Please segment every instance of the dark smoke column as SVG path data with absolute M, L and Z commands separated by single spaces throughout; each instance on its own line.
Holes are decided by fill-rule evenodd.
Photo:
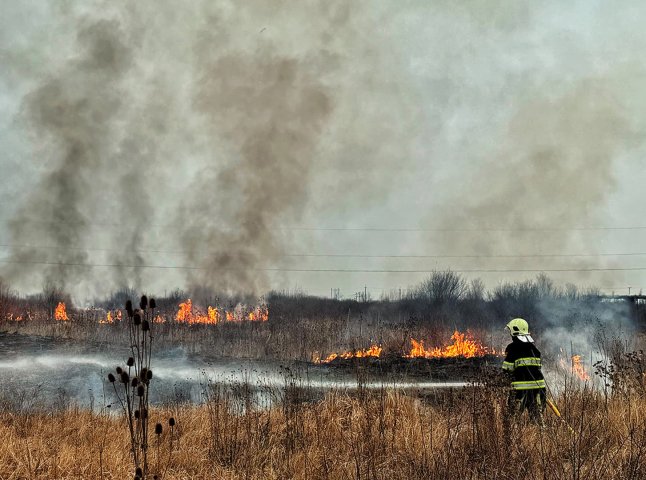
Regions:
M 77 42 L 79 54 L 70 60 L 62 69 L 54 70 L 50 77 L 42 79 L 39 86 L 24 100 L 25 122 L 32 135 L 46 172 L 37 188 L 30 192 L 10 226 L 11 243 L 15 246 L 5 273 L 8 280 L 33 287 L 40 281 L 67 289 L 72 282 L 79 282 L 94 272 L 81 265 L 87 262 L 87 254 L 82 250 L 94 211 L 93 190 L 92 186 L 102 165 L 109 156 L 111 136 L 122 105 L 120 89 L 120 82 L 130 66 L 130 54 L 123 42 L 123 34 L 116 22 L 102 20 L 78 26 Z M 30 248 L 24 246 L 47 246 L 47 250 Z
M 259 270 L 270 265 L 282 251 L 278 231 L 280 224 L 294 223 L 306 202 L 318 142 L 332 108 L 330 95 L 318 78 L 323 74 L 303 59 L 280 56 L 269 48 L 255 53 L 235 52 L 205 62 L 199 76 L 195 98 L 195 108 L 204 115 L 216 151 L 226 152 L 227 158 L 213 158 L 213 170 L 207 171 L 192 191 L 179 223 L 184 226 L 183 246 L 189 253 L 188 262 L 207 268 L 193 273 L 188 285 L 195 287 L 207 287 L 222 291 L 258 292 L 268 286 L 268 274 Z M 193 220 L 187 226 L 183 220 L 189 217 Z

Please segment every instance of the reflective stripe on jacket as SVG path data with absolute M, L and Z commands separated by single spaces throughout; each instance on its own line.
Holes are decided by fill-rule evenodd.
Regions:
M 544 378 L 541 369 L 542 364 L 540 351 L 536 348 L 535 344 L 530 342 L 522 342 L 514 337 L 512 342 L 506 348 L 506 355 L 501 368 L 511 376 L 511 385 L 514 390 L 519 390 L 540 389 L 545 388 Z
M 541 367 L 541 358 L 539 357 L 525 357 L 527 358 L 522 358 L 515 361 L 514 364 L 514 368 L 516 368 L 520 366 L 530 366 Z
M 518 381 L 512 382 L 512 388 L 515 390 L 527 390 L 532 389 L 545 388 L 545 380 L 537 380 L 535 381 Z

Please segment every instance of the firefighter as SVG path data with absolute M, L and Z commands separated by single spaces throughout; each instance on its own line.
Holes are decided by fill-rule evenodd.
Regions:
M 502 365 L 503 370 L 509 373 L 512 388 L 508 403 L 512 414 L 520 414 L 526 409 L 531 419 L 538 423 L 542 423 L 542 418 L 546 403 L 546 392 L 545 381 L 541 369 L 541 354 L 535 345 L 534 341 L 529 332 L 529 327 L 527 321 L 521 318 L 515 318 L 505 325 L 513 340 L 506 348 L 504 361 Z

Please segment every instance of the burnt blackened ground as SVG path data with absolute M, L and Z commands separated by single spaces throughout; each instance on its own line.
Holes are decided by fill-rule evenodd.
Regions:
M 419 380 L 429 380 L 441 382 L 452 382 L 457 381 L 472 382 L 481 382 L 484 375 L 488 375 L 500 369 L 501 358 L 494 355 L 487 355 L 482 357 L 468 358 L 406 358 L 394 355 L 387 356 L 345 359 L 338 358 L 326 364 L 331 369 L 350 372 L 361 370 L 372 376 L 376 376 L 396 378 L 407 378 Z

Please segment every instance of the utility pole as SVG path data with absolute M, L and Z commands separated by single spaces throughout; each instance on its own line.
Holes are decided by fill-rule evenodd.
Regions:
M 364 285 L 364 302 L 367 302 L 367 287 L 368 286 Z

